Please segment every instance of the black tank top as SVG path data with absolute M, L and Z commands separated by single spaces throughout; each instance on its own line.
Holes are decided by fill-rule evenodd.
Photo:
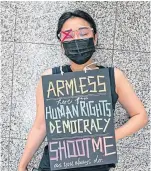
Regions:
M 112 104 L 113 113 L 115 109 L 115 105 L 118 99 L 118 95 L 115 90 L 115 83 L 114 72 L 114 68 L 112 67 L 108 67 L 109 69 L 110 82 L 111 88 Z M 113 164 L 109 164 L 94 166 L 86 167 L 78 168 L 78 169 L 80 171 L 100 171 L 100 168 L 103 171 L 103 169 L 108 169 L 114 167 L 115 169 L 116 165 L 114 163 Z M 60 66 L 59 66 L 52 68 L 52 74 L 59 74 L 61 73 Z M 62 71 L 65 72 L 72 72 L 71 67 L 70 69 L 70 65 L 63 65 L 62 67 Z M 77 168 L 72 168 L 74 169 L 68 169 L 64 171 L 76 171 L 77 169 Z M 47 157 L 48 155 L 48 145 L 46 145 L 45 148 L 45 153 L 47 150 Z M 49 157 L 48 156 L 47 165 L 50 165 Z M 104 66 L 100 65 L 101 66 L 96 66 L 99 67 L 101 70 L 101 68 L 105 68 Z

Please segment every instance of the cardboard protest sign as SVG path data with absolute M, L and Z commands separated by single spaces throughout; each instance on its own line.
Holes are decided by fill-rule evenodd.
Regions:
M 59 74 L 49 75 L 42 76 L 43 91 L 44 97 L 45 116 L 47 133 L 48 144 L 50 161 L 51 170 L 60 170 L 64 169 L 84 167 L 107 164 L 112 163 L 117 163 L 117 157 L 114 127 L 113 117 L 112 102 L 111 94 L 109 72 L 107 67 L 102 69 L 89 70 L 85 73 L 84 71 L 80 71 L 64 73 L 63 75 Z

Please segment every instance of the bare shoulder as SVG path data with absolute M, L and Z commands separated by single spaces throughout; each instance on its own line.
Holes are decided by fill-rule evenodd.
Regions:
M 116 79 L 118 79 L 122 76 L 124 76 L 124 72 L 120 69 L 116 67 L 114 67 L 115 80 Z
M 122 98 L 129 95 L 129 96 L 131 95 L 132 97 L 132 93 L 134 96 L 135 91 L 134 93 L 134 88 L 130 81 L 127 77 L 125 73 L 121 69 L 114 67 L 115 82 L 116 86 L 116 92 L 119 96 L 119 101 L 121 96 L 121 98 Z
M 36 89 L 37 93 L 40 93 L 38 92 L 42 90 L 42 78 L 40 76 L 40 80 L 39 78 L 38 83 Z M 45 70 L 41 75 L 41 76 L 50 75 L 52 74 L 52 68 Z
M 49 75 L 52 74 L 52 69 L 48 69 L 46 70 L 40 75 L 40 80 L 39 78 L 38 83 L 36 89 L 36 116 L 35 123 L 34 123 L 36 127 L 40 130 L 44 130 L 42 131 L 46 134 L 45 118 L 44 115 L 45 117 L 44 110 L 44 100 L 43 91 L 42 82 L 42 78 L 41 76 L 45 75 Z
M 126 77 L 123 71 L 120 69 L 116 67 L 114 67 L 114 72 L 115 82 L 115 86 L 116 90 L 115 90 L 118 95 L 118 89 L 119 85 L 122 80 L 126 79 Z
M 52 68 L 45 70 L 42 74 L 42 76 L 47 75 L 51 75 L 52 73 Z
M 135 89 L 133 85 L 129 79 L 124 72 L 125 71 L 122 71 L 118 68 L 114 68 L 115 77 L 115 81 L 117 89 L 117 93 L 119 97 L 118 99 L 119 103 L 123 106 L 130 116 L 131 117 L 135 115 L 136 115 L 140 114 L 142 117 L 142 122 L 146 124 L 148 120 L 146 111 L 143 104 L 137 95 Z

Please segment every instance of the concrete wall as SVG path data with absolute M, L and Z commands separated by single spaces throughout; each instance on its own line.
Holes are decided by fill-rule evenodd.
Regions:
M 26 142 L 27 136 L 36 115 L 35 88 L 42 72 L 47 69 L 58 65 L 62 65 L 68 62 L 67 58 L 61 54 L 60 44 L 55 36 L 56 32 L 57 22 L 61 14 L 66 10 L 72 10 L 76 8 L 81 9 L 86 11 L 93 16 L 96 22 L 99 35 L 99 43 L 95 55 L 95 59 L 104 66 L 114 66 L 120 68 L 126 75 L 133 86 L 138 96 L 142 101 L 149 115 L 150 115 L 149 86 L 150 67 L 149 63 L 150 53 L 150 36 L 149 32 L 150 20 L 149 16 L 150 10 L 150 2 L 97 2 L 44 2 L 1 2 L 2 24 L 1 38 L 2 52 L 2 68 L 1 72 L 2 76 L 2 110 L 1 114 L 2 122 L 1 142 L 2 148 L 2 158 L 1 162 L 3 171 L 16 171 L 19 160 Z M 111 170 L 124 171 L 149 171 L 149 162 L 150 130 L 149 124 L 136 133 L 119 141 L 117 145 L 119 160 L 117 168 Z M 117 102 L 115 114 L 115 127 L 119 127 L 128 120 L 128 113 L 123 109 L 121 105 Z M 41 157 L 46 140 L 45 140 L 30 162 L 30 165 L 37 166 Z

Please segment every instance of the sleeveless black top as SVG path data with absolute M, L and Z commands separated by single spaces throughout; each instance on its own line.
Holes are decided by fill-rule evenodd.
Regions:
M 115 105 L 118 99 L 118 95 L 115 90 L 115 83 L 114 72 L 114 68 L 112 67 L 108 67 L 109 69 L 110 82 L 111 88 L 112 104 L 113 113 L 115 109 Z M 49 158 L 48 145 L 46 145 L 44 149 L 43 157 L 42 158 L 40 162 L 39 169 L 50 170 L 50 163 Z M 116 167 L 117 166 L 113 163 L 113 164 L 98 165 L 96 166 L 84 167 L 78 168 L 79 171 L 100 171 L 101 168 L 101 171 L 105 170 L 105 171 L 112 167 Z M 52 74 L 59 74 L 61 73 L 60 66 L 59 66 L 52 68 Z M 62 71 L 65 72 L 72 72 L 71 67 L 70 69 L 70 65 L 66 65 L 62 66 Z M 76 168 L 72 168 L 74 169 L 67 169 L 63 171 L 75 171 L 78 169 Z M 100 69 L 102 68 L 106 68 L 103 66 L 96 66 L 99 67 Z

